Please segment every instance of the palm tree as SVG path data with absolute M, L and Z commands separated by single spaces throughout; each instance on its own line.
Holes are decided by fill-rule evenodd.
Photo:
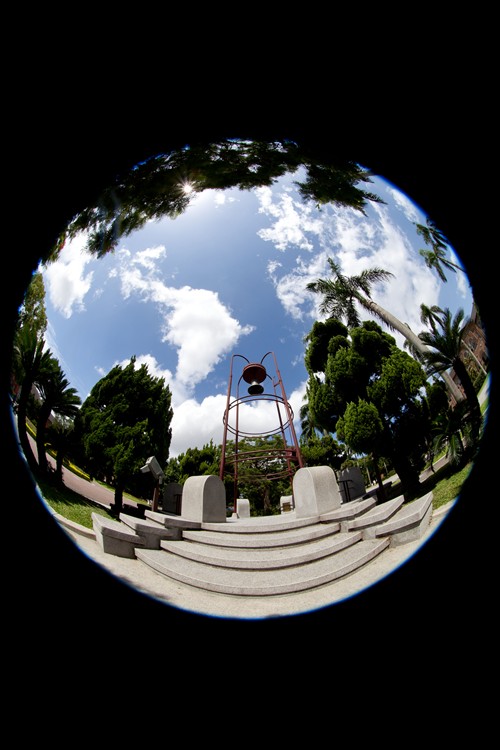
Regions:
M 56 466 L 55 478 L 58 483 L 62 484 L 63 480 L 62 470 L 65 457 L 74 447 L 74 422 L 66 417 L 56 414 L 54 419 L 46 431 L 46 440 L 51 449 L 55 452 Z
M 429 307 L 422 303 L 421 306 L 421 320 L 423 324 L 431 327 L 432 331 L 436 332 L 441 320 L 441 316 L 444 312 L 443 309 L 436 305 Z
M 28 438 L 26 422 L 28 402 L 33 387 L 44 373 L 51 369 L 53 357 L 50 350 L 45 350 L 45 343 L 43 338 L 38 338 L 34 329 L 29 326 L 24 326 L 17 330 L 14 343 L 12 364 L 14 377 L 21 388 L 17 408 L 17 424 L 20 444 L 31 470 L 36 471 L 38 466 Z
M 439 454 L 442 449 L 446 449 L 446 456 L 449 460 L 450 464 L 455 468 L 459 468 L 465 461 L 467 454 L 468 437 L 470 436 L 470 425 L 467 420 L 467 411 L 468 406 L 467 402 L 463 402 L 454 408 L 442 413 L 436 417 L 433 423 L 431 431 L 432 439 L 432 450 L 434 455 Z
M 419 252 L 424 259 L 427 267 L 436 271 L 443 282 L 447 282 L 447 278 L 443 269 L 446 268 L 454 273 L 458 270 L 463 270 L 460 266 L 452 262 L 446 257 L 447 247 L 445 236 L 436 227 L 428 217 L 426 226 L 414 222 L 418 234 L 423 237 L 425 243 L 431 246 L 432 250 L 424 249 L 420 249 Z
M 301 422 L 300 421 L 301 429 L 301 442 L 307 442 L 308 440 L 316 435 L 316 429 L 309 409 L 309 405 L 310 404 L 306 403 L 301 406 L 299 414 Z
M 367 269 L 357 276 L 347 277 L 341 274 L 339 265 L 332 258 L 327 259 L 334 279 L 321 279 L 308 283 L 306 288 L 310 291 L 324 295 L 320 307 L 320 313 L 346 320 L 348 327 L 356 327 L 360 325 L 360 318 L 355 306 L 356 301 L 364 308 L 380 319 L 392 330 L 396 330 L 404 336 L 413 350 L 417 352 L 418 358 L 423 360 L 428 353 L 428 349 L 424 342 L 409 327 L 395 316 L 373 301 L 370 296 L 372 283 L 383 282 L 394 274 L 379 268 Z M 447 371 L 441 371 L 441 375 L 456 402 L 463 400 L 463 395 Z
M 465 365 L 461 358 L 462 346 L 462 339 L 465 328 L 464 322 L 464 311 L 460 308 L 454 317 L 447 307 L 437 319 L 441 330 L 435 327 L 430 331 L 423 332 L 418 336 L 428 346 L 428 351 L 425 356 L 425 361 L 429 375 L 453 369 L 459 379 L 464 391 L 468 405 L 472 431 L 472 437 L 475 441 L 478 437 L 481 421 L 481 414 L 479 401 L 472 381 Z
M 51 368 L 47 368 L 38 379 L 37 383 L 39 387 L 42 399 L 42 403 L 38 413 L 36 433 L 36 438 L 39 468 L 43 475 L 47 473 L 47 463 L 45 443 L 45 438 L 48 420 L 52 412 L 67 417 L 75 417 L 81 404 L 81 400 L 75 388 L 69 387 L 69 383 L 57 360 L 52 359 Z

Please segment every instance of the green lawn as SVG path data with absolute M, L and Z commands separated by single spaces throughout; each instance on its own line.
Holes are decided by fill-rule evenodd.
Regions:
M 460 491 L 472 468 L 472 461 L 462 469 L 456 472 L 452 472 L 447 466 L 436 472 L 436 475 L 430 477 L 422 483 L 422 495 L 432 490 L 433 492 L 433 508 L 436 509 L 446 504 L 454 499 L 459 495 Z
M 93 503 L 77 493 L 65 487 L 59 487 L 46 480 L 38 479 L 37 481 L 40 491 L 48 505 L 57 513 L 71 521 L 87 528 L 92 528 L 92 521 L 91 516 L 92 512 L 97 512 L 109 518 L 114 518 L 106 509 L 98 504 Z

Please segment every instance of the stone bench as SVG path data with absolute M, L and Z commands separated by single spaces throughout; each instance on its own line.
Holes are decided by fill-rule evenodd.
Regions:
M 134 559 L 136 557 L 135 552 L 135 547 L 144 547 L 144 543 L 143 539 L 126 525 L 120 522 L 108 518 L 98 513 L 93 512 L 91 515 L 94 531 L 96 535 L 96 540 L 105 553 L 112 554 L 121 557 Z
M 390 536 L 390 542 L 391 546 L 396 546 L 420 539 L 429 525 L 432 515 L 433 509 L 432 505 L 433 495 L 432 491 L 425 495 L 405 505 L 390 519 L 378 527 L 375 532 L 376 537 Z
M 141 538 L 143 545 L 146 549 L 160 549 L 160 541 L 164 539 L 176 540 L 182 538 L 182 532 L 181 528 L 168 528 L 164 525 L 161 525 L 153 520 L 147 519 L 141 519 L 121 512 L 119 517 L 122 522 L 136 533 Z

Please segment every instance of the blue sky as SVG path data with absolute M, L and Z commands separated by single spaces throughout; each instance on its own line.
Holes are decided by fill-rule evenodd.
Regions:
M 121 240 L 115 252 L 97 260 L 83 250 L 85 238 L 81 236 L 65 246 L 58 261 L 43 268 L 48 320 L 47 343 L 83 402 L 96 382 L 117 363 L 126 364 L 134 354 L 139 364 L 146 362 L 152 375 L 164 377 L 171 389 L 173 410 L 171 456 L 213 440 L 220 444 L 231 356 L 239 353 L 251 361 L 260 361 L 269 350 L 275 354 L 297 424 L 307 378 L 303 362 L 304 338 L 317 318 L 320 299 L 306 290 L 307 283 L 328 275 L 327 258 L 333 256 L 347 276 L 377 266 L 394 273 L 394 278 L 371 290 L 373 299 L 419 332 L 421 303 L 450 308 L 454 313 L 460 306 L 468 316 L 473 302 L 465 273 L 447 273 L 448 281 L 445 285 L 427 268 L 417 250 L 425 246 L 415 230 L 414 222 L 425 224 L 425 213 L 394 186 L 378 176 L 362 187 L 381 196 L 388 205 L 368 204 L 366 217 L 353 209 L 324 206 L 320 209 L 302 201 L 293 183 L 299 173 L 279 179 L 271 188 L 203 192 L 194 196 L 186 212 L 177 218 L 151 222 L 141 230 Z M 265 409 L 248 407 L 248 416 L 258 432 Z M 451 247 L 449 259 L 459 262 Z M 403 338 L 392 332 L 401 347 Z

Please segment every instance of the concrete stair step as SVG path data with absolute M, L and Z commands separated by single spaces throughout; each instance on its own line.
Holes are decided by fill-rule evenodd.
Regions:
M 340 532 L 340 523 L 318 524 L 312 526 L 273 532 L 256 532 L 252 534 L 246 533 L 225 533 L 225 531 L 185 530 L 182 535 L 184 540 L 222 547 L 247 548 L 256 548 L 260 549 L 294 545 L 303 543 L 330 536 Z
M 164 541 L 160 543 L 161 548 L 184 558 L 211 565 L 230 568 L 255 570 L 280 568 L 307 563 L 338 552 L 362 540 L 362 532 L 348 532 L 332 535 L 292 547 L 256 548 L 244 548 L 224 547 L 204 544 L 194 541 L 180 541 L 176 542 Z
M 389 545 L 389 540 L 384 538 L 360 541 L 336 553 L 307 563 L 278 569 L 244 570 L 216 566 L 188 559 L 164 550 L 147 550 L 138 548 L 136 552 L 137 558 L 158 572 L 180 582 L 202 589 L 220 593 L 245 596 L 258 596 L 277 595 L 302 591 L 317 587 L 345 576 L 371 561 Z
M 352 520 L 347 522 L 347 527 L 349 530 L 358 529 L 365 529 L 376 526 L 386 521 L 400 509 L 404 502 L 404 494 L 400 496 L 376 506 Z
M 322 522 L 335 521 L 349 520 L 353 518 L 358 517 L 370 510 L 376 505 L 376 497 L 370 497 L 352 501 L 342 504 L 339 508 L 320 515 L 318 519 Z
M 425 495 L 404 505 L 386 521 L 377 526 L 375 530 L 375 536 L 380 537 L 390 535 L 391 545 L 394 546 L 421 538 L 429 524 L 433 511 L 432 506 L 433 492 L 431 491 Z
M 181 516 L 170 514 L 163 512 L 153 511 L 148 509 L 144 511 L 146 518 L 168 528 L 190 528 L 197 529 L 201 528 L 201 522 L 197 521 L 193 521 L 186 519 Z
M 280 515 L 253 517 L 243 519 L 230 517 L 224 522 L 212 523 L 214 522 L 203 522 L 200 527 L 207 531 L 219 531 L 225 533 L 251 534 L 260 533 L 273 533 L 279 531 L 286 531 L 297 528 L 303 528 L 316 525 L 320 521 L 320 516 L 314 516 L 302 518 L 297 518 L 295 512 L 291 511 Z

